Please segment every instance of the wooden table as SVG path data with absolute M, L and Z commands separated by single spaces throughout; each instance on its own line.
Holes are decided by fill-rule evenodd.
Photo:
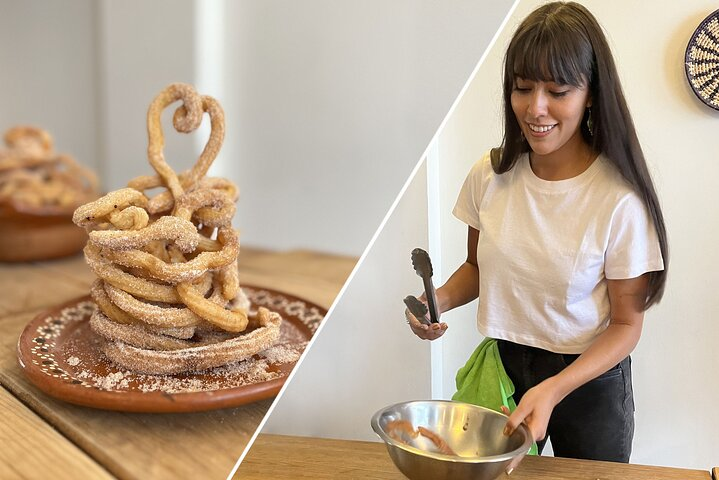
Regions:
M 392 462 L 383 443 L 340 440 L 261 434 L 257 438 L 233 478 L 245 480 L 335 479 L 390 480 L 406 480 Z M 510 476 L 504 475 L 499 479 L 514 480 L 599 480 L 711 480 L 709 472 L 692 470 L 546 457 L 527 456 Z
M 0 446 L 0 478 L 106 479 L 226 478 L 271 404 L 272 399 L 237 408 L 190 414 L 133 414 L 103 411 L 70 405 L 43 394 L 25 379 L 16 360 L 16 342 L 25 324 L 44 309 L 86 294 L 94 278 L 80 255 L 64 260 L 26 264 L 0 264 Z M 294 295 L 328 308 L 341 288 L 355 264 L 357 259 L 300 251 L 275 253 L 243 248 L 239 257 L 241 283 L 270 288 Z

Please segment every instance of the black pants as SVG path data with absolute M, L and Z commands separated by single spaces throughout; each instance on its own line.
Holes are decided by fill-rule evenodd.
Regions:
M 569 394 L 555 408 L 548 423 L 547 436 L 551 440 L 555 456 L 560 457 L 621 462 L 628 463 L 631 452 L 634 429 L 634 406 L 631 376 L 631 358 L 627 357 L 613 368 Z M 536 348 L 499 340 L 498 347 L 504 368 L 515 386 L 514 400 L 518 404 L 526 391 L 544 380 L 558 373 L 575 360 L 579 355 L 559 354 Z M 544 445 L 546 440 L 538 443 L 540 453 Z

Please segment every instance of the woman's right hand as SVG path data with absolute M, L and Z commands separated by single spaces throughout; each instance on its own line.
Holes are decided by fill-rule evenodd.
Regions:
M 433 323 L 429 325 L 423 324 L 406 308 L 405 315 L 408 323 L 413 333 L 420 338 L 426 340 L 434 340 L 442 336 L 448 327 L 446 323 L 442 322 L 438 323 Z
M 440 314 L 467 303 L 477 298 L 479 290 L 479 269 L 477 263 L 477 248 L 479 236 L 479 231 L 472 227 L 468 227 L 467 242 L 467 259 L 451 276 L 444 285 L 436 290 L 437 309 Z M 426 325 L 422 323 L 406 309 L 405 314 L 408 324 L 415 335 L 422 339 L 431 341 L 441 337 L 448 328 L 447 324 L 443 322 Z M 423 292 L 418 299 L 426 304 L 426 297 Z

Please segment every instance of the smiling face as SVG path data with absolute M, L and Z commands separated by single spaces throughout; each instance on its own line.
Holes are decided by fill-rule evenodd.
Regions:
M 511 95 L 511 106 L 521 130 L 535 155 L 540 157 L 555 156 L 578 151 L 585 146 L 580 127 L 587 107 L 592 105 L 586 82 L 580 86 L 564 85 L 549 81 L 531 80 L 516 77 Z

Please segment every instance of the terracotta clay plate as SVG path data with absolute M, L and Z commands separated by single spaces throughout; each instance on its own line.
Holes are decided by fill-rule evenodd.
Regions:
M 283 318 L 280 340 L 275 346 L 248 359 L 231 365 L 200 372 L 172 375 L 155 375 L 132 373 L 110 362 L 101 351 L 102 339 L 89 328 L 89 318 L 95 305 L 88 295 L 37 315 L 25 328 L 18 342 L 18 357 L 20 365 L 29 380 L 48 395 L 71 403 L 94 408 L 131 412 L 193 412 L 238 406 L 275 396 L 278 392 L 326 313 L 325 309 L 302 299 L 274 290 L 243 285 L 243 289 L 252 303 L 252 310 L 262 305 L 281 314 Z
M 47 207 L 34 211 L 27 211 L 19 210 L 10 205 L 4 204 L 0 206 L 0 262 L 21 262 L 52 259 L 79 253 L 87 242 L 87 234 L 84 229 L 76 226 L 72 221 L 72 210 Z

